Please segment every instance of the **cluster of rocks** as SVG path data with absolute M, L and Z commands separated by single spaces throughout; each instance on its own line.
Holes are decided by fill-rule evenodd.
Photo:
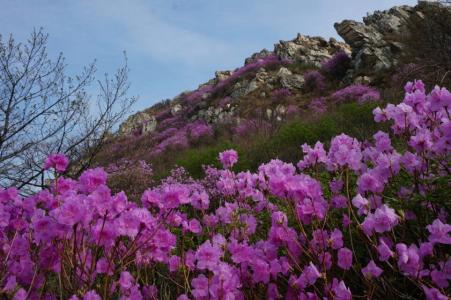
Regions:
M 153 132 L 156 128 L 157 122 L 155 118 L 152 113 L 148 112 L 139 112 L 135 114 L 128 117 L 126 121 L 122 123 L 119 127 L 118 134 L 121 135 L 128 135 L 134 133 L 134 132 L 145 133 Z
M 211 106 L 206 109 L 203 109 L 199 110 L 197 114 L 191 117 L 191 121 L 202 120 L 206 121 L 208 123 L 228 123 L 232 122 L 235 116 L 235 109 L 237 108 L 232 106 L 227 109 Z
M 323 61 L 331 57 L 336 53 L 340 51 L 344 51 L 351 54 L 351 48 L 345 43 L 339 42 L 332 38 L 328 41 L 321 37 L 311 37 L 300 34 L 298 34 L 296 38 L 290 41 L 281 41 L 274 46 L 274 53 L 278 55 L 280 58 L 294 61 L 298 61 L 308 65 L 312 65 L 318 67 L 320 67 Z
M 230 97 L 233 99 L 237 99 L 246 96 L 255 91 L 264 87 L 265 90 L 271 90 L 277 85 L 290 90 L 301 90 L 304 85 L 304 79 L 303 75 L 294 73 L 287 68 L 282 65 L 279 69 L 274 72 L 269 72 L 263 68 L 258 71 L 253 78 L 249 80 L 247 79 L 242 80 L 235 83 L 231 90 Z

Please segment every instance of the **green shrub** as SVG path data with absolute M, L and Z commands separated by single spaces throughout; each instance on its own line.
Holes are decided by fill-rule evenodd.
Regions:
M 228 141 L 224 141 L 214 145 L 206 146 L 202 146 L 198 148 L 194 148 L 186 150 L 181 153 L 176 160 L 176 165 L 185 168 L 194 178 L 198 178 L 202 177 L 203 173 L 202 165 L 212 165 L 216 167 L 220 167 L 218 160 L 218 153 L 230 148 L 238 148 L 232 142 Z

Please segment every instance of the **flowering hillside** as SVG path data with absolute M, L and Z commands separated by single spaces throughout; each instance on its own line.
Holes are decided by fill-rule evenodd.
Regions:
M 234 166 L 240 162 L 237 152 L 231 149 L 217 154 L 222 168 L 206 167 L 204 178 L 193 179 L 182 169 L 174 169 L 171 175 L 144 192 L 138 202 L 129 201 L 125 192 L 112 193 L 107 184 L 107 173 L 101 168 L 88 169 L 76 180 L 64 177 L 69 160 L 61 154 L 50 155 L 44 166 L 54 178 L 50 188 L 24 198 L 14 187 L 0 191 L 0 294 L 7 299 L 262 299 L 335 299 L 368 298 L 445 300 L 450 298 L 451 262 L 450 210 L 451 94 L 447 89 L 435 87 L 428 95 L 421 80 L 405 85 L 405 96 L 402 103 L 374 109 L 374 121 L 391 125 L 389 132 L 378 131 L 369 142 L 343 134 L 332 137 L 329 148 L 320 143 L 299 145 L 304 157 L 295 165 L 274 159 L 259 166 L 257 171 L 234 172 Z M 146 165 L 140 165 L 148 174 L 152 173 Z
M 131 168 L 125 168 L 143 163 L 152 166 L 153 185 L 164 179 L 175 166 L 183 166 L 195 180 L 205 176 L 201 165 L 219 165 L 216 159 L 217 153 L 233 147 L 241 156 L 235 171 L 251 170 L 255 172 L 260 164 L 276 156 L 292 164 L 299 160 L 298 145 L 322 140 L 328 147 L 328 142 L 333 136 L 344 133 L 363 140 L 368 139 L 379 130 L 386 130 L 387 125 L 370 123 L 372 109 L 390 102 L 399 103 L 405 83 L 416 78 L 422 78 L 429 89 L 436 85 L 451 86 L 449 45 L 451 40 L 451 6 L 434 2 L 421 1 L 415 6 L 397 6 L 387 10 L 374 12 L 363 18 L 363 22 L 345 20 L 333 25 L 345 42 L 340 42 L 332 38 L 312 37 L 299 34 L 293 40 L 276 42 L 272 51 L 264 49 L 245 59 L 244 64 L 233 70 L 215 72 L 215 76 L 192 91 L 183 92 L 172 99 L 165 100 L 131 116 L 121 124 L 119 132 L 111 136 L 103 147 L 92 161 L 92 166 L 104 166 L 110 175 L 110 181 L 113 191 L 125 189 L 133 200 L 138 198 L 150 181 Z M 111 173 L 110 169 L 123 171 Z

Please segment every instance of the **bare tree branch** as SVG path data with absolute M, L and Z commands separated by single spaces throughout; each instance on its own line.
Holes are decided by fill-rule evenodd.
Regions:
M 70 78 L 66 73 L 66 64 L 62 53 L 53 61 L 48 57 L 47 51 L 48 35 L 40 29 L 33 31 L 26 43 L 17 43 L 11 35 L 5 42 L 0 34 L 0 185 L 32 188 L 42 185 L 45 178 L 42 171 L 42 162 L 48 154 L 56 152 L 65 153 L 78 163 L 73 166 L 74 173 L 79 173 L 91 164 L 95 156 L 101 149 L 107 136 L 122 119 L 136 100 L 136 97 L 127 97 L 129 87 L 127 58 L 124 52 L 124 63 L 111 78 L 106 74 L 102 80 L 95 80 L 96 67 L 94 62 L 85 67 L 79 75 Z M 86 90 L 97 82 L 99 90 L 95 104 L 90 101 L 92 97 Z

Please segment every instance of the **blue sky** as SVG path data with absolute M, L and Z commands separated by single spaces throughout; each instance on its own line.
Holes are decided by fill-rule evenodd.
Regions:
M 162 99 L 171 98 L 183 91 L 194 89 L 200 84 L 213 77 L 216 70 L 233 69 L 243 64 L 245 58 L 264 48 L 272 50 L 275 42 L 294 38 L 298 32 L 304 34 L 338 38 L 333 26 L 334 22 L 346 19 L 361 20 L 366 13 L 379 9 L 387 9 L 395 5 L 404 4 L 415 5 L 416 0 L 247 0 L 133 0 L 126 1 L 104 0 L 36 0 L 32 1 L 18 0 L 0 0 L 0 33 L 4 36 L 12 33 L 17 40 L 24 40 L 35 27 L 42 27 L 50 34 L 49 51 L 54 56 L 62 51 L 67 59 L 71 74 L 81 71 L 82 67 L 97 58 L 98 74 L 112 73 L 122 61 L 122 51 L 126 50 L 129 60 L 131 88 L 130 94 L 140 96 L 134 111 L 143 109 Z

